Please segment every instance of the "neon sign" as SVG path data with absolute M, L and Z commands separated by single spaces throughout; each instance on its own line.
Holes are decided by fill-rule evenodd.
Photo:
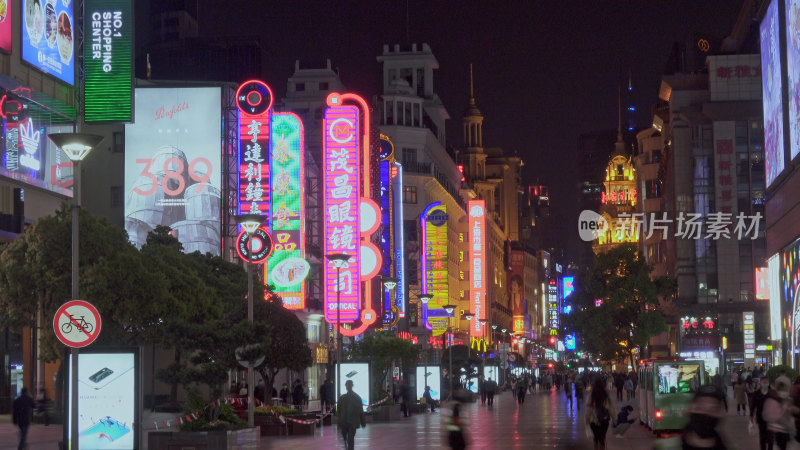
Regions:
M 269 162 L 266 156 L 269 143 L 270 125 L 270 111 L 272 104 L 272 92 L 264 82 L 254 80 L 243 83 L 239 88 L 236 94 L 236 99 L 239 112 L 239 201 L 238 214 L 269 214 Z
M 301 119 L 293 113 L 274 113 L 270 122 L 271 148 L 269 160 L 272 172 L 270 192 L 271 210 L 270 231 L 274 239 L 272 256 L 268 259 L 265 274 L 265 283 L 274 285 L 273 291 L 282 298 L 284 307 L 288 309 L 305 309 L 305 285 L 303 281 L 309 270 L 308 264 L 305 260 L 305 214 L 304 131 Z
M 470 336 L 483 336 L 481 321 L 486 319 L 486 296 L 487 290 L 485 282 L 487 277 L 486 262 L 486 213 L 485 200 L 469 200 L 468 207 L 469 214 L 468 223 L 470 238 L 469 252 L 470 264 L 470 308 L 475 317 L 470 323 Z
M 559 322 L 558 299 L 558 287 L 555 279 L 551 279 L 549 283 L 547 292 L 548 296 L 548 319 L 549 325 L 551 329 L 558 329 Z
M 403 172 L 402 167 L 399 163 L 395 162 L 392 168 L 392 180 L 394 201 L 393 203 L 394 209 L 393 213 L 394 231 L 393 235 L 394 239 L 394 253 L 395 277 L 398 281 L 395 291 L 395 301 L 399 311 L 399 317 L 403 319 L 406 315 L 405 281 L 404 250 L 405 244 L 404 240 L 403 223 L 404 218 L 402 195 Z
M 574 292 L 574 277 L 569 276 L 571 277 L 563 277 L 562 279 L 563 291 L 563 298 L 566 298 L 565 299 Z
M 394 269 L 393 258 L 394 242 L 392 238 L 394 229 L 393 212 L 393 192 L 394 187 L 392 177 L 394 157 L 394 149 L 391 140 L 381 133 L 380 138 L 379 170 L 380 174 L 380 193 L 381 227 L 380 241 L 383 258 L 383 262 L 380 273 L 382 277 L 392 277 Z M 395 318 L 393 310 L 392 291 L 385 289 L 382 302 L 383 306 L 383 327 L 389 327 Z
M 422 285 L 425 289 L 425 293 L 434 294 L 428 304 L 423 304 L 423 322 L 427 330 L 431 330 L 433 336 L 438 336 L 444 333 L 447 328 L 449 315 L 442 307 L 449 302 L 448 275 L 448 235 L 446 206 L 437 201 L 429 205 L 420 216 L 420 221 L 422 233 L 422 241 L 426 247 L 421 262 Z

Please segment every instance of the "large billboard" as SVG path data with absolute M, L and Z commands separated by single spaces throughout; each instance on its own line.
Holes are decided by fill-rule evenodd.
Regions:
M 133 15 L 132 0 L 84 0 L 84 37 L 85 41 L 84 76 L 84 120 L 88 122 L 109 121 L 121 121 L 128 122 L 132 120 L 133 68 Z
M 796 351 L 800 346 L 800 303 L 800 238 L 783 251 L 781 256 L 780 279 L 780 297 L 782 298 L 784 306 L 783 310 L 785 327 L 790 340 L 787 355 L 794 355 Z M 792 358 L 786 364 L 793 364 Z
M 74 48 L 74 28 L 75 24 L 73 10 L 76 2 L 71 0 L 22 0 L 23 9 L 21 46 L 22 50 L 22 60 L 36 68 L 61 80 L 70 85 L 74 84 L 75 61 Z
M 406 294 L 405 247 L 406 243 L 404 235 L 404 221 L 403 202 L 402 198 L 403 192 L 403 169 L 401 163 L 395 162 L 393 166 L 392 174 L 393 194 L 394 199 L 393 204 L 394 208 L 393 215 L 393 227 L 395 277 L 399 281 L 395 289 L 395 301 L 398 308 L 400 318 L 405 318 L 407 305 Z
M 13 0 L 0 0 L 0 49 L 9 53 L 12 53 L 12 29 L 13 31 L 12 22 L 12 8 Z
M 786 0 L 786 64 L 789 74 L 787 81 L 789 89 L 789 142 L 793 160 L 800 152 L 800 0 Z
M 381 216 L 380 241 L 380 247 L 383 257 L 383 263 L 380 270 L 381 278 L 393 277 L 395 272 L 394 257 L 394 250 L 395 242 L 392 237 L 395 231 L 394 210 L 395 197 L 393 193 L 394 188 L 393 177 L 397 175 L 394 165 L 394 147 L 388 136 L 380 134 L 379 141 L 380 150 L 379 155 L 380 203 Z M 382 321 L 384 327 L 390 327 L 395 321 L 395 315 L 394 311 L 398 311 L 393 299 L 393 292 L 385 288 L 381 299 Z
M 359 319 L 360 307 L 360 216 L 359 212 L 360 186 L 359 110 L 354 106 L 330 106 L 325 110 L 323 148 L 324 193 L 324 255 L 345 254 L 352 256 L 343 267 L 337 269 L 333 262 L 325 260 L 324 272 L 325 294 L 325 318 L 330 323 L 351 323 Z
M 305 259 L 305 190 L 304 131 L 301 119 L 293 113 L 274 113 L 270 122 L 271 150 L 269 160 L 272 173 L 270 190 L 271 200 L 270 212 L 272 216 L 270 230 L 273 242 L 272 254 L 267 261 L 266 282 L 273 286 L 273 291 L 282 298 L 284 307 L 288 309 L 305 309 L 305 278 L 309 271 L 309 265 Z
M 135 123 L 126 125 L 125 180 L 125 227 L 132 242 L 139 248 L 144 244 L 148 233 L 159 225 L 170 227 L 174 236 L 181 242 L 187 253 L 197 251 L 219 255 L 221 251 L 220 197 L 221 125 L 221 88 L 201 88 L 136 88 L 135 93 Z
M 761 23 L 760 30 L 764 124 L 766 185 L 769 186 L 784 169 L 784 141 L 782 93 L 782 75 L 780 53 L 780 26 L 778 10 L 779 0 L 774 0 L 769 6 Z
M 139 448 L 137 422 L 138 401 L 137 360 L 135 350 L 119 353 L 105 352 L 101 353 L 87 352 L 82 350 L 78 357 L 78 444 L 81 449 L 131 449 Z M 69 440 L 72 426 L 67 426 L 64 432 Z M 70 367 L 72 355 L 67 358 L 66 367 Z M 70 382 L 70 397 L 72 396 L 72 386 Z
M 481 319 L 486 319 L 487 271 L 486 245 L 487 233 L 485 200 L 475 199 L 468 202 L 469 251 L 470 293 L 470 312 L 476 316 L 470 323 L 470 337 L 480 337 L 484 335 Z
M 430 387 L 430 394 L 434 401 L 441 401 L 441 369 L 437 366 L 418 366 L 416 369 L 416 397 L 418 401 L 423 397 L 426 386 Z
M 507 292 L 511 303 L 512 317 L 512 329 L 515 334 L 523 334 L 525 331 L 525 323 L 524 318 L 525 314 L 524 301 L 524 252 L 519 249 L 508 248 L 508 269 Z
M 423 307 L 423 319 L 425 327 L 432 332 L 432 336 L 438 336 L 446 332 L 449 316 L 443 306 L 449 304 L 448 271 L 448 217 L 446 206 L 437 201 L 428 205 L 420 217 L 422 240 L 425 250 L 421 259 L 421 274 L 424 293 L 431 294 L 432 298 Z

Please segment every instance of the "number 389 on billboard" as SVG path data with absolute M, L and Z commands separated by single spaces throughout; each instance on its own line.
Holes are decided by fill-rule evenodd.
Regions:
M 165 160 L 162 167 L 153 167 L 155 159 L 151 158 L 137 158 L 136 163 L 145 165 L 139 175 L 151 179 L 152 185 L 147 189 L 142 189 L 138 186 L 133 188 L 134 192 L 142 196 L 148 196 L 154 194 L 160 185 L 165 194 L 171 196 L 178 196 L 183 194 L 189 180 L 192 185 L 196 185 L 196 191 L 198 195 L 209 182 L 213 169 L 212 163 L 207 158 L 199 157 L 190 161 L 187 168 L 185 162 L 181 159 L 173 157 Z

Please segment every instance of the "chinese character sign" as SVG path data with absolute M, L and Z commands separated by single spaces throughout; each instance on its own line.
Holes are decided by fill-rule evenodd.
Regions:
M 483 332 L 480 319 L 486 319 L 487 270 L 486 265 L 486 209 L 484 200 L 470 200 L 468 204 L 469 249 L 470 275 L 470 310 L 474 315 L 474 320 L 470 321 L 470 336 L 482 336 Z
M 421 216 L 421 227 L 423 235 L 423 241 L 425 247 L 421 264 L 421 274 L 425 292 L 433 295 L 432 299 L 424 306 L 423 315 L 426 329 L 432 330 L 432 335 L 437 336 L 443 334 L 446 330 L 448 322 L 448 315 L 442 307 L 449 303 L 448 274 L 448 231 L 446 206 L 436 202 L 429 205 Z
M 398 281 L 395 291 L 395 301 L 398 308 L 400 318 L 404 318 L 406 313 L 405 286 L 406 286 L 405 275 L 404 253 L 405 243 L 403 229 L 403 214 L 402 185 L 403 181 L 402 177 L 403 171 L 400 163 L 393 163 L 392 180 L 393 188 L 392 193 L 394 197 L 393 205 L 394 209 L 393 213 L 394 231 L 393 235 L 394 243 L 394 254 L 395 276 Z
M 351 259 L 344 266 L 337 270 L 334 263 L 326 260 L 324 273 L 325 287 L 325 315 L 328 322 L 334 323 L 338 320 L 344 323 L 351 323 L 359 319 L 360 305 L 360 292 L 359 195 L 360 178 L 359 155 L 359 110 L 354 106 L 331 106 L 326 109 L 324 119 L 323 160 L 324 182 L 324 217 L 325 255 L 342 254 L 352 255 Z M 337 304 L 337 295 L 341 302 Z
M 283 305 L 288 309 L 303 309 L 305 305 L 304 279 L 308 272 L 308 264 L 304 258 L 305 229 L 304 186 L 304 130 L 300 118 L 290 113 L 276 113 L 272 115 L 270 126 L 271 146 L 269 160 L 272 173 L 271 180 L 270 230 L 273 241 L 273 252 L 267 262 L 266 278 L 265 282 L 274 286 L 274 290 L 283 300 Z
M 556 330 L 558 329 L 559 322 L 558 293 L 558 286 L 555 279 L 551 279 L 547 289 L 548 309 L 548 323 L 550 328 Z

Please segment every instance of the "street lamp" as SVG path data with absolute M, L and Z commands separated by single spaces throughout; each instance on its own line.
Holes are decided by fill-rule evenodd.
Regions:
M 497 324 L 492 324 L 491 327 L 493 331 L 493 343 L 495 343 L 496 349 L 500 350 L 499 349 L 499 346 L 497 346 L 495 333 L 498 326 Z
M 422 293 L 417 296 L 420 301 L 421 301 L 423 305 L 422 312 L 426 310 L 428 302 L 433 298 L 433 294 Z M 425 355 L 425 371 L 424 369 L 425 377 L 425 385 L 427 388 L 427 376 L 428 372 L 427 367 L 429 360 L 428 348 Z M 423 326 L 424 324 L 425 316 L 423 313 Z
M 381 280 L 383 285 L 386 290 L 386 292 L 389 296 L 389 310 L 392 310 L 392 304 L 391 290 L 397 286 L 399 279 L 392 277 L 385 277 Z M 391 327 L 387 328 L 387 324 L 384 322 L 383 327 L 390 330 Z
M 462 317 L 466 318 L 468 322 L 468 328 L 470 331 L 470 335 L 471 333 L 471 320 L 474 316 L 474 314 L 473 314 L 469 312 L 462 314 Z M 471 347 L 472 341 L 470 338 L 470 342 L 468 346 L 468 363 L 469 365 L 469 360 L 471 357 Z M 471 374 L 471 370 L 470 368 L 470 372 Z
M 336 391 L 338 395 L 341 381 L 341 359 L 342 337 L 339 328 L 341 326 L 340 319 L 340 296 L 341 288 L 340 273 L 341 269 L 347 266 L 347 264 L 351 258 L 351 255 L 340 253 L 325 255 L 329 262 L 333 264 L 336 270 L 337 315 L 336 331 L 337 353 Z M 339 411 L 338 404 L 338 397 L 337 400 L 337 416 Z
M 452 343 L 448 348 L 448 352 L 449 366 L 448 370 L 449 382 L 449 394 L 452 399 L 453 392 L 453 385 L 452 362 Z M 449 332 L 452 334 L 451 327 L 450 319 L 453 317 L 456 306 L 448 303 L 442 307 L 448 313 L 448 326 L 445 335 L 445 338 Z
M 254 321 L 254 292 L 252 268 L 253 264 L 253 253 L 252 240 L 253 236 L 262 224 L 265 216 L 258 214 L 245 214 L 237 217 L 237 221 L 248 236 L 248 263 L 247 267 L 248 289 L 247 320 L 251 325 Z M 255 376 L 252 358 L 248 359 L 247 376 L 248 414 L 248 423 L 250 427 L 254 427 L 254 396 Z
M 486 336 L 486 326 L 487 320 L 485 319 L 479 319 L 479 321 L 481 325 L 483 333 L 483 340 L 482 344 L 483 344 L 482 348 L 481 375 L 483 375 L 485 371 L 485 350 L 486 346 L 485 342 Z
M 47 136 L 55 145 L 65 152 L 73 164 L 73 205 L 71 213 L 72 221 L 72 246 L 71 295 L 73 300 L 79 299 L 79 210 L 81 206 L 80 195 L 80 162 L 87 156 L 90 151 L 105 138 L 99 135 L 79 133 L 54 133 Z M 78 377 L 78 360 L 79 350 L 73 346 L 71 350 L 71 367 L 70 382 L 72 393 L 70 400 L 70 444 L 73 449 L 78 449 L 78 413 L 77 409 Z

